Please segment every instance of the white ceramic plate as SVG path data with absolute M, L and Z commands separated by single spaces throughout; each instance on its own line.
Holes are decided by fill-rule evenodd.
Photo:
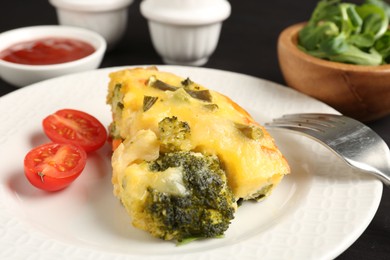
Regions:
M 62 108 L 75 108 L 91 113 L 108 126 L 110 119 L 110 109 L 105 103 L 109 72 L 120 68 L 111 68 L 57 78 L 26 87 L 0 98 L 0 259 L 7 259 L 181 259 L 332 259 L 351 245 L 366 228 L 377 210 L 382 195 L 382 184 L 372 177 L 358 174 L 350 169 L 330 152 L 310 139 L 289 133 L 274 132 L 273 136 L 291 165 L 292 174 L 286 177 L 266 201 L 259 203 L 247 202 L 240 208 L 224 238 L 193 242 L 184 246 L 177 246 L 173 243 L 152 238 L 149 234 L 131 227 L 129 219 L 118 200 L 112 195 L 109 145 L 90 155 L 85 171 L 71 186 L 60 192 L 49 194 L 34 188 L 26 180 L 23 173 L 23 157 L 33 147 L 48 141 L 41 130 L 41 122 L 44 117 Z M 240 74 L 203 68 L 160 66 L 160 70 L 170 71 L 228 95 L 245 108 L 262 124 L 285 113 L 302 112 L 337 112 L 324 104 L 287 88 L 268 81 Z

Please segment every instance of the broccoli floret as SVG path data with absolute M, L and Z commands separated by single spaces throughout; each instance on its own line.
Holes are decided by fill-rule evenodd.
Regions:
M 155 161 L 149 163 L 149 169 L 157 174 L 171 168 L 180 168 L 182 172 L 183 184 L 186 190 L 185 194 L 172 194 L 148 187 L 147 191 L 147 195 L 145 207 L 146 212 L 150 215 L 154 223 L 154 235 L 167 240 L 175 239 L 179 242 L 189 238 L 209 238 L 222 236 L 228 228 L 237 207 L 233 194 L 227 184 L 226 176 L 217 157 L 213 156 L 204 155 L 200 153 L 179 151 L 163 154 Z
M 179 121 L 177 117 L 173 116 L 174 117 L 167 117 L 160 121 L 158 127 L 159 125 L 160 137 L 161 147 L 162 151 L 167 152 L 179 150 L 189 150 L 190 144 L 189 138 L 190 136 L 190 127 L 188 123 L 183 121 Z

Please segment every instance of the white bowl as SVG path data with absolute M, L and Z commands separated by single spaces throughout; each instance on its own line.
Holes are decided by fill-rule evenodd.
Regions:
M 199 66 L 204 65 L 215 50 L 217 46 L 223 21 L 230 15 L 231 7 L 229 3 L 225 0 L 143 0 L 140 7 L 142 15 L 147 18 L 152 41 L 154 47 L 165 63 L 170 64 Z
M 96 49 L 93 53 L 83 58 L 73 61 L 64 63 L 49 65 L 29 65 L 13 63 L 0 59 L 0 75 L 3 80 L 13 85 L 20 87 L 28 85 L 39 81 L 67 74 L 99 68 L 106 49 L 106 43 L 103 37 L 95 32 L 81 28 L 51 25 L 53 26 L 37 26 L 27 27 L 11 30 L 0 34 L 0 52 L 15 44 L 28 41 L 51 37 L 57 37 L 75 39 L 84 41 L 92 45 Z
M 113 48 L 120 40 L 124 34 L 127 26 L 128 14 L 127 10 L 128 6 L 132 4 L 133 0 L 48 0 L 56 9 L 58 20 L 61 25 L 76 26 L 92 30 L 99 33 L 104 37 L 108 44 L 109 49 Z

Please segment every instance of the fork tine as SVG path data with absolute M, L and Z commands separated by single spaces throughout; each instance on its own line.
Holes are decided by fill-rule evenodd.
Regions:
M 281 119 L 277 119 L 272 122 L 268 123 L 265 124 L 265 126 L 268 130 L 273 129 L 277 130 L 280 129 L 284 129 L 306 135 L 311 138 L 316 138 L 318 139 L 325 134 L 324 130 L 320 129 L 316 125 L 303 122 L 296 122 L 285 120 Z
M 303 120 L 287 120 L 283 118 L 277 118 L 279 119 L 275 119 L 271 122 L 264 124 L 267 126 L 272 128 L 273 127 L 279 127 L 293 129 L 304 129 L 313 131 L 318 132 L 324 132 L 324 130 L 315 123 L 313 123 Z
M 299 117 L 293 118 L 289 118 L 281 117 L 283 118 L 278 118 L 273 120 L 273 122 L 278 123 L 294 123 L 305 126 L 311 126 L 315 128 L 317 128 L 317 127 L 322 130 L 322 126 L 325 127 L 330 127 L 328 128 L 336 127 L 332 123 L 318 119 L 300 118 Z
M 324 132 L 331 129 L 345 124 L 343 116 L 337 115 L 326 114 L 312 113 L 305 114 L 286 114 L 279 118 L 273 119 L 272 125 L 277 126 L 277 125 L 281 127 L 292 126 L 302 128 L 306 128 Z M 265 125 L 271 125 L 270 123 Z
M 294 119 L 299 119 L 297 118 L 303 119 L 307 119 L 318 120 L 322 122 L 323 123 L 327 122 L 331 125 L 337 124 L 340 123 L 344 123 L 343 117 L 342 115 L 332 114 L 312 113 L 302 113 L 300 114 L 287 114 L 282 116 L 283 118 Z

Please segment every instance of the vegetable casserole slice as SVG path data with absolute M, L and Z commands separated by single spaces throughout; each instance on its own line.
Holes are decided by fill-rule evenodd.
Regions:
M 260 200 L 269 195 L 273 189 L 290 170 L 287 162 L 266 130 L 254 121 L 247 112 L 227 97 L 217 92 L 208 89 L 190 80 L 168 73 L 158 71 L 155 67 L 120 70 L 111 74 L 107 103 L 111 105 L 113 120 L 109 128 L 114 151 L 112 158 L 114 194 L 119 198 L 132 218 L 133 225 L 163 239 L 181 241 L 187 239 L 221 236 L 228 227 L 237 208 L 236 200 L 240 199 L 247 200 L 251 199 Z

